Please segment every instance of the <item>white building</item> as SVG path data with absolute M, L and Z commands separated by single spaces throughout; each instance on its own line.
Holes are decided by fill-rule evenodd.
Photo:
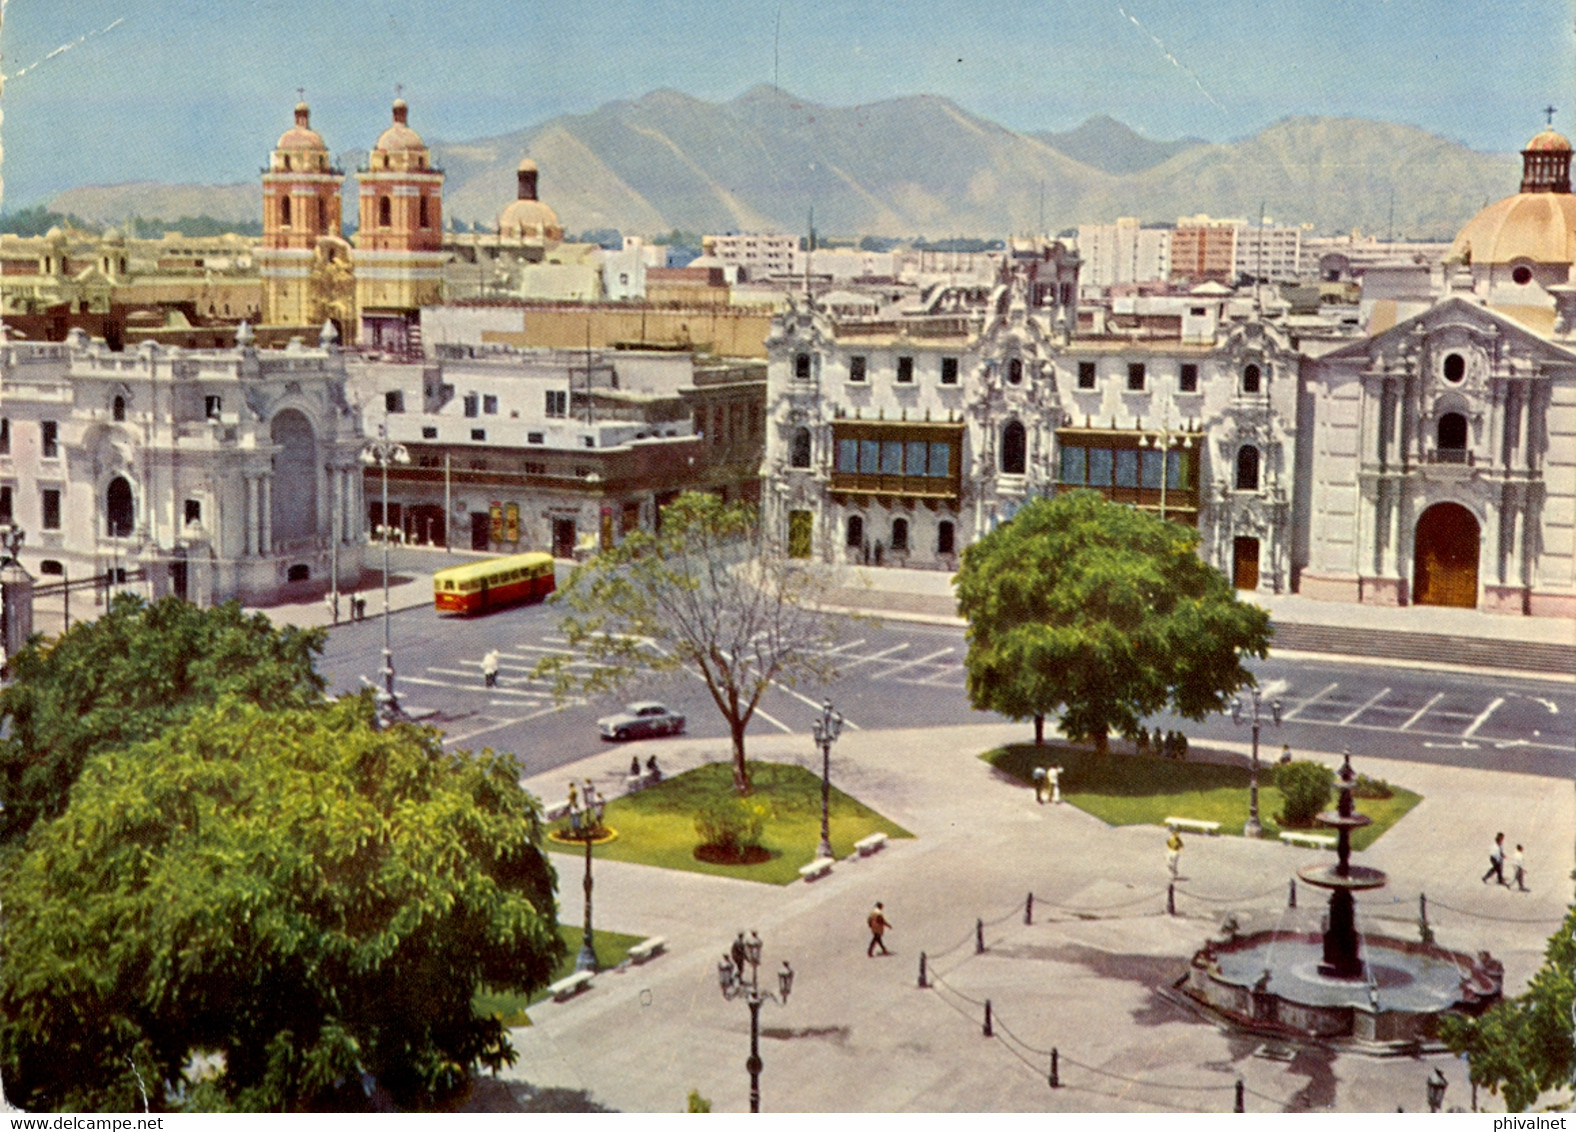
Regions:
M 731 233 L 722 235 L 707 235 L 703 237 L 703 255 L 713 257 L 728 267 L 736 268 L 745 281 L 792 274 L 801 238 L 795 234 L 777 233 Z
M 1100 292 L 1119 284 L 1148 282 L 1168 279 L 1170 275 L 1170 252 L 1171 230 L 1167 227 L 1143 227 L 1136 218 L 1118 218 L 1114 224 L 1079 225 L 1077 237 L 1077 250 L 1083 266 L 1080 272 L 1080 283 L 1085 288 Z

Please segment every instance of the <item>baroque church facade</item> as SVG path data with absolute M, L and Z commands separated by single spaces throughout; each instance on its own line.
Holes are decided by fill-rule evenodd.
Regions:
M 1013 247 L 994 286 L 934 287 L 916 307 L 840 309 L 806 296 L 775 318 L 768 342 L 768 431 L 762 507 L 768 528 L 789 554 L 835 563 L 956 570 L 961 551 L 1032 498 L 1083 487 L 1198 528 L 1201 554 L 1244 590 L 1374 604 L 1463 606 L 1519 615 L 1576 618 L 1576 209 L 1569 182 L 1570 144 L 1547 130 L 1527 145 L 1521 192 L 1486 208 L 1462 230 L 1444 264 L 1421 269 L 1428 298 L 1403 318 L 1372 315 L 1366 324 L 1294 313 L 1259 293 L 1245 299 L 1216 284 L 1194 288 L 1174 317 L 1125 319 L 1077 307 L 1077 257 L 1059 243 Z

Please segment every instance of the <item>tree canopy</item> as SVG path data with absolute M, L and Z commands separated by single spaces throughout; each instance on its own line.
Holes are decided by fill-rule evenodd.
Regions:
M 642 674 L 687 671 L 700 678 L 730 728 L 735 783 L 742 794 L 751 790 L 745 755 L 745 731 L 768 687 L 829 679 L 835 672 L 828 649 L 837 642 L 841 619 L 814 608 L 825 587 L 825 577 L 809 564 L 778 554 L 761 540 L 756 508 L 742 502 L 725 503 L 710 495 L 688 492 L 662 510 L 660 534 L 637 530 L 575 571 L 553 600 L 570 609 L 560 625 L 570 644 L 593 663 L 589 672 L 571 666 L 569 657 L 551 657 L 539 664 L 537 671 L 555 676 L 560 693 L 611 691 Z
M 1058 713 L 1062 732 L 1074 741 L 1090 740 L 1104 754 L 1110 732 L 1133 735 L 1144 717 L 1168 706 L 1182 717 L 1200 720 L 1224 707 L 1233 693 L 1253 680 L 1241 659 L 1266 656 L 1271 632 L 1266 611 L 1239 601 L 1227 580 L 1197 556 L 1197 532 L 1082 490 L 1037 500 L 964 551 L 955 584 L 960 612 L 968 621 L 967 689 L 973 706 L 1020 720 Z
M 563 949 L 557 934 L 553 871 L 539 847 L 539 816 L 507 756 L 445 752 L 435 731 L 405 725 L 377 732 L 369 696 L 313 708 L 272 711 L 229 697 L 149 741 L 98 752 L 87 761 L 63 815 L 36 827 L 5 876 L 3 938 L 0 942 L 0 1062 L 11 1099 L 26 1109 L 128 1111 L 139 1107 L 283 1111 L 361 1107 L 371 1080 L 405 1107 L 426 1106 L 463 1087 L 476 1067 L 512 1063 L 515 1055 L 499 1020 L 475 1016 L 473 997 L 480 986 L 527 992 L 546 983 Z
M 1522 995 L 1500 1001 L 1479 1017 L 1446 1016 L 1441 1027 L 1441 1037 L 1450 1052 L 1468 1055 L 1471 1083 L 1503 1096 L 1508 1111 L 1526 1111 L 1543 1092 L 1569 1086 L 1576 1064 L 1573 1060 L 1573 1010 L 1576 1000 L 1576 909 L 1572 909 L 1547 944 L 1544 962 Z
M 12 660 L 13 681 L 0 692 L 0 782 L 5 808 L 0 817 L 0 840 L 20 837 L 39 820 L 60 814 L 85 760 L 93 752 L 146 740 L 226 696 L 274 708 L 304 707 L 321 701 L 324 683 L 313 667 L 326 637 L 322 629 L 275 628 L 262 614 L 246 615 L 235 602 L 205 611 L 171 596 L 151 605 L 131 594 L 118 594 L 103 618 L 78 623 L 51 644 L 38 636 Z

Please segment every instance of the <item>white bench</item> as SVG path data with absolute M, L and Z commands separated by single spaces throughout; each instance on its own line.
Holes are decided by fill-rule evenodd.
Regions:
M 1220 822 L 1169 816 L 1164 820 L 1167 827 L 1173 830 L 1184 829 L 1199 833 L 1213 836 L 1218 834 L 1221 826 Z
M 825 857 L 818 857 L 799 869 L 799 873 L 807 881 L 812 881 L 830 873 L 835 862 L 833 858 Z
M 667 943 L 665 937 L 657 936 L 648 938 L 629 949 L 628 956 L 635 964 L 643 963 L 659 953 L 665 950 Z
M 548 989 L 556 1001 L 565 1001 L 590 986 L 594 974 L 589 971 L 578 971 L 550 985 Z
M 638 792 L 645 784 L 645 779 L 643 775 L 630 775 L 626 777 L 626 794 L 632 794 Z
M 887 841 L 887 835 L 883 832 L 875 832 L 856 842 L 855 847 L 860 856 L 868 856 L 883 848 Z
M 543 808 L 543 817 L 548 822 L 555 822 L 561 820 L 567 816 L 570 808 L 566 800 Z
M 1331 849 L 1335 847 L 1337 839 L 1334 835 L 1323 834 L 1301 831 L 1293 831 L 1287 830 L 1279 834 L 1280 839 L 1287 844 L 1303 846 L 1316 849 Z

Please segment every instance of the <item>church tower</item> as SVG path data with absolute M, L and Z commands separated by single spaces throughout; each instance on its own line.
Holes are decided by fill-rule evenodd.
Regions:
M 408 106 L 401 97 L 393 103 L 391 126 L 383 132 L 369 156 L 368 167 L 358 174 L 360 223 L 355 249 L 356 298 L 360 316 L 360 341 L 363 345 L 396 353 L 414 353 L 420 349 L 420 307 L 442 301 L 442 193 L 444 174 L 430 165 L 430 153 L 419 135 L 407 125 Z
M 318 327 L 324 310 L 322 297 L 315 294 L 314 271 L 319 259 L 335 255 L 334 245 L 345 248 L 341 233 L 341 198 L 345 174 L 334 166 L 322 137 L 310 127 L 309 107 L 303 100 L 295 106 L 295 125 L 280 137 L 263 176 L 263 240 L 258 256 L 262 288 L 262 324 Z

